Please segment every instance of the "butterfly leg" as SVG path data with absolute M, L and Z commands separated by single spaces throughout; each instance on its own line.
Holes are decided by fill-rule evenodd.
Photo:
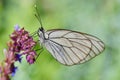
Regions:
M 35 51 L 37 52 L 38 50 L 39 52 L 37 55 L 36 60 L 37 60 L 43 50 L 44 50 L 42 46 L 40 49 L 36 49 Z

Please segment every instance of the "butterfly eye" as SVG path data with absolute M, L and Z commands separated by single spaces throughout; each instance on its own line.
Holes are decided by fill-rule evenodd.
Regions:
M 39 27 L 37 34 L 38 32 L 38 36 L 39 35 L 44 32 L 44 30 L 42 26 L 40 29 Z
M 42 26 L 41 28 L 38 29 L 43 32 L 44 30 Z

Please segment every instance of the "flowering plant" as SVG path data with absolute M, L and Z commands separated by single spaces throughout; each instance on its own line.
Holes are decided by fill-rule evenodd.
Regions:
M 14 32 L 10 35 L 11 42 L 10 40 L 7 44 L 8 48 L 3 50 L 4 54 L 5 54 L 5 58 L 4 61 L 0 62 L 0 80 L 10 80 L 10 77 L 14 75 L 17 69 L 16 65 L 15 67 L 15 62 L 17 61 L 21 62 L 22 56 L 25 55 L 26 57 L 26 59 L 29 64 L 33 64 L 35 62 L 36 54 L 35 50 L 32 48 L 36 45 L 36 41 L 33 40 L 32 35 L 31 37 L 28 31 L 27 31 L 23 28 L 19 28 L 18 24 L 17 26 L 16 24 Z

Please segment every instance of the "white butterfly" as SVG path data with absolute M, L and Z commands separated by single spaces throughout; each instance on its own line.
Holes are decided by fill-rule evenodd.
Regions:
M 37 13 L 35 15 L 39 22 L 40 22 L 41 28 L 40 27 L 38 31 L 37 30 L 38 37 L 39 35 L 40 44 L 41 44 L 46 47 L 46 48 L 52 55 L 57 61 L 65 65 L 73 65 L 86 62 L 87 61 L 91 59 L 101 53 L 105 48 L 104 43 L 99 39 L 98 38 L 88 34 L 74 31 L 62 29 L 54 29 L 46 31 L 44 30 L 42 26 L 42 22 L 39 14 L 38 11 L 37 7 L 35 6 L 36 11 Z
M 56 29 L 45 31 L 42 26 L 40 29 L 39 27 L 38 33 L 39 39 L 41 44 L 45 46 L 46 48 L 52 55 L 57 61 L 65 65 L 73 65 L 86 62 L 87 61 L 91 59 L 99 54 L 103 51 L 105 47 L 104 48 L 104 43 L 99 39 L 98 38 L 88 34 L 74 31 L 62 29 Z

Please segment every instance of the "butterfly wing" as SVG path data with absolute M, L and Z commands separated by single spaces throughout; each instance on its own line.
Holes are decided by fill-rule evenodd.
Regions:
M 59 30 L 55 29 L 57 30 L 50 30 L 45 33 L 48 34 L 48 39 L 45 43 L 45 46 L 47 49 L 52 55 L 56 60 L 65 65 L 72 65 L 76 64 L 83 63 L 91 59 L 101 53 L 104 49 L 104 43 L 99 39 L 91 35 L 84 33 L 68 30 L 64 30 L 58 29 Z

